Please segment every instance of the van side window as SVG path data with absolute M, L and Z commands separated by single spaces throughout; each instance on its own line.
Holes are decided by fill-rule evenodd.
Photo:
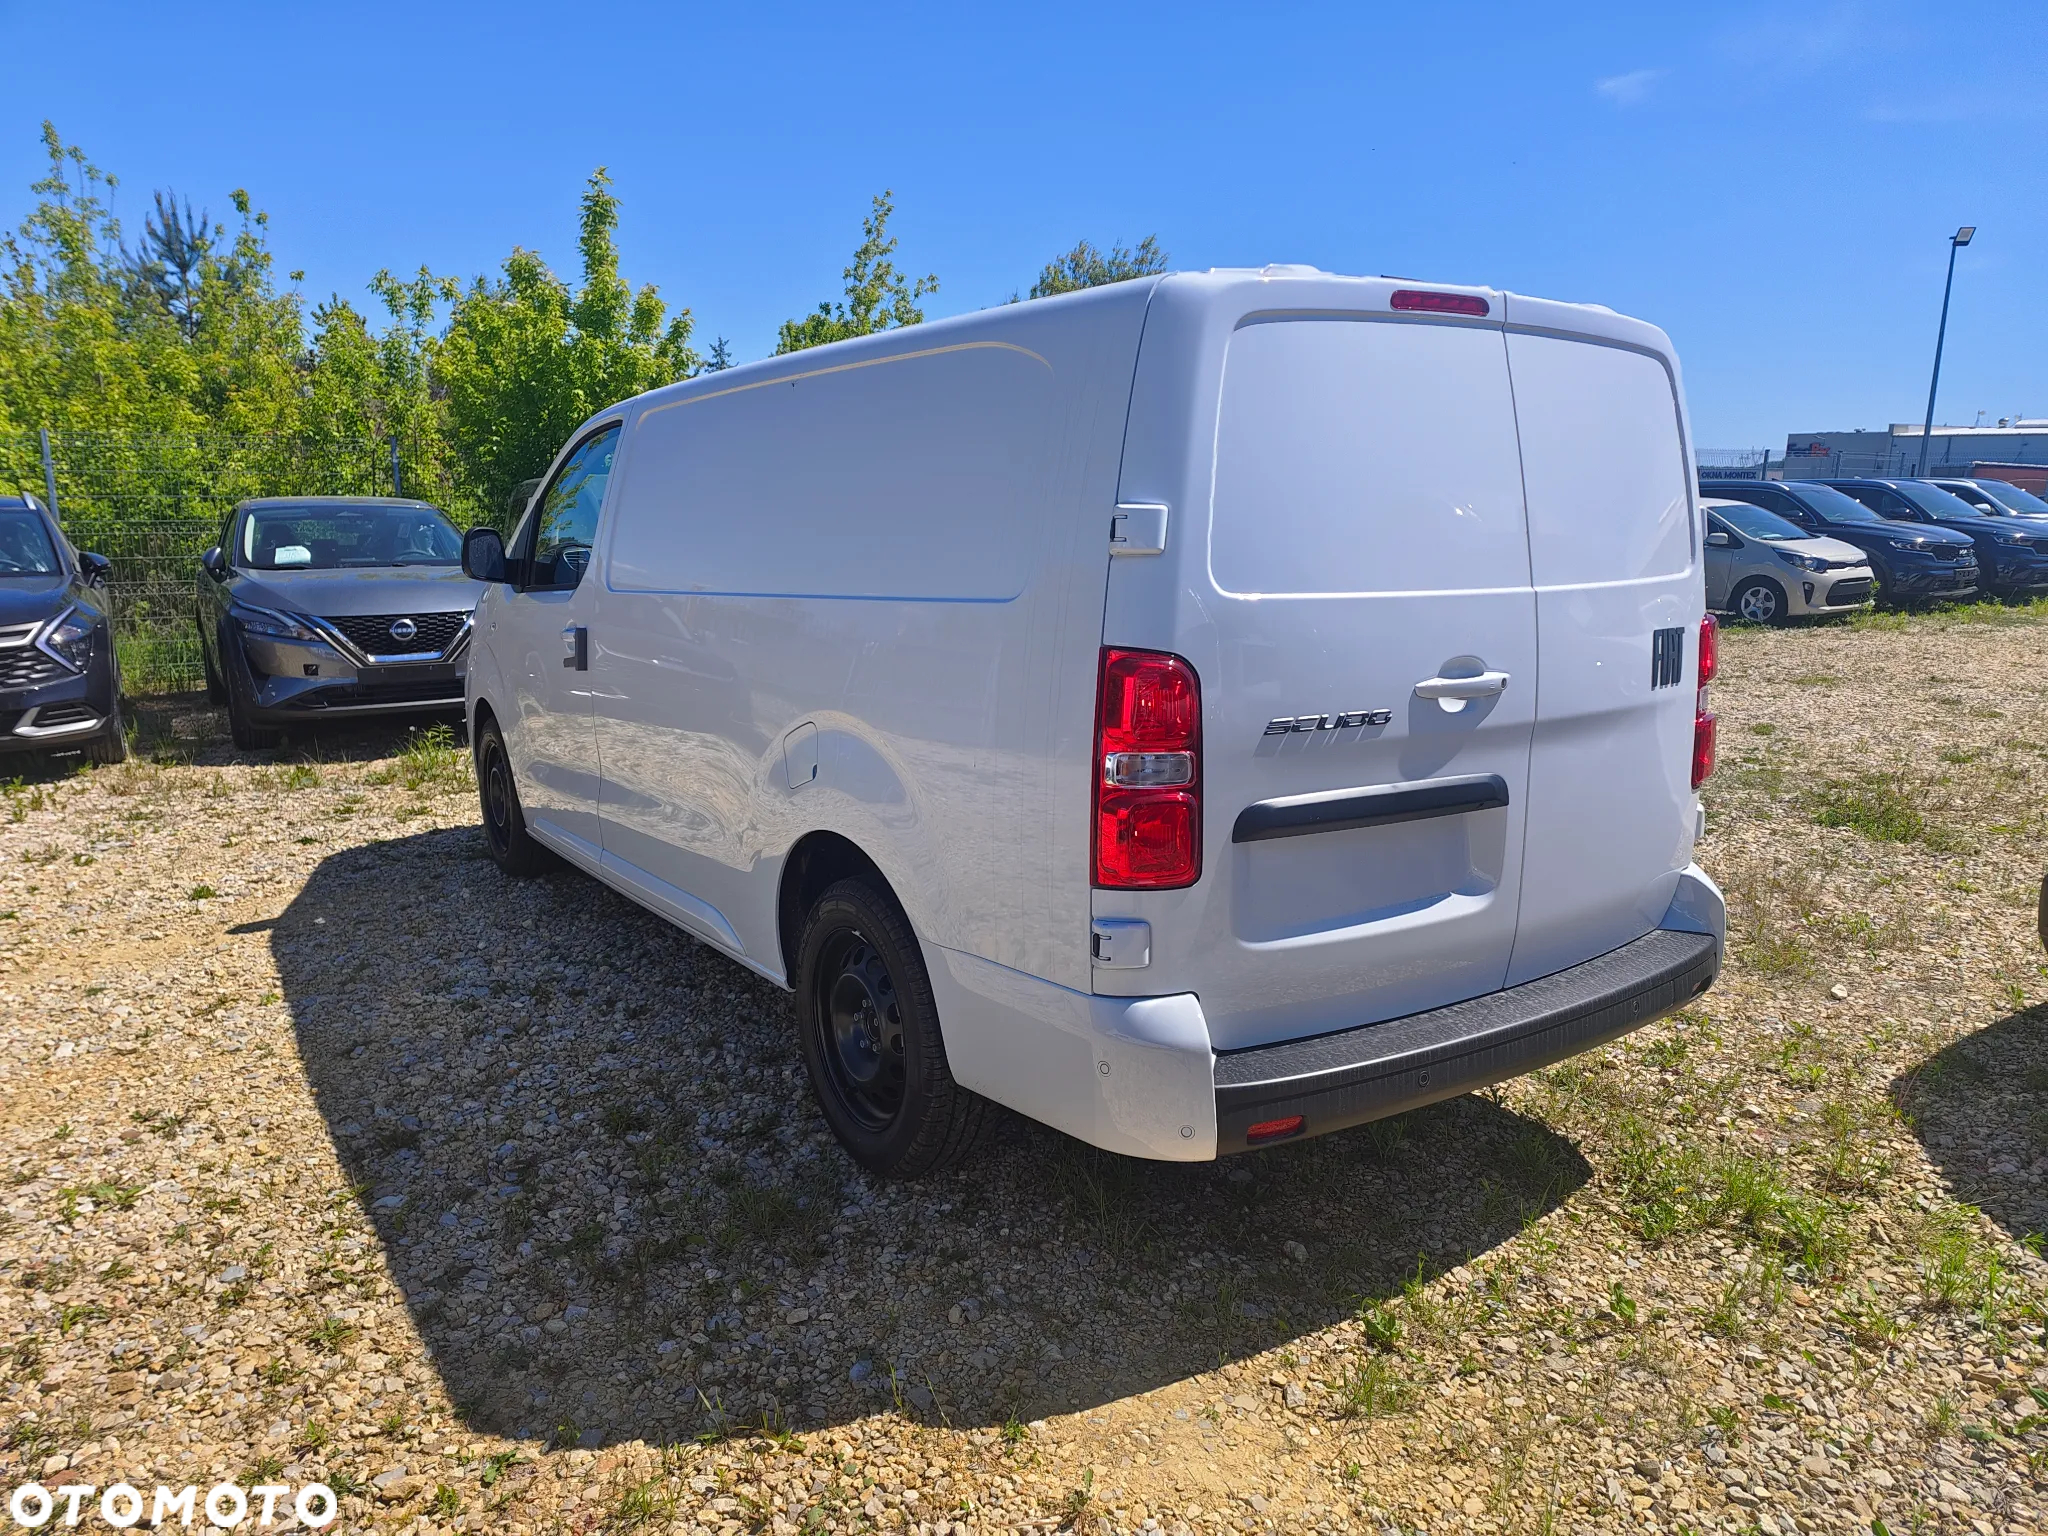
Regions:
M 527 589 L 569 589 L 578 586 L 588 561 L 621 429 L 614 424 L 588 438 L 571 453 L 536 502 L 528 520 L 532 550 L 522 557 L 528 561 Z

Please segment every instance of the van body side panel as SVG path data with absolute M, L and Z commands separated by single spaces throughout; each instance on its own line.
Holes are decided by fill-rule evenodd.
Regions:
M 1113 562 L 1104 642 L 1171 651 L 1192 661 L 1203 685 L 1203 876 L 1194 888 L 1170 892 L 1095 891 L 1094 915 L 1150 922 L 1152 959 L 1144 968 L 1096 971 L 1098 993 L 1197 992 L 1219 1052 L 1368 1023 L 1474 997 L 1504 984 L 1517 920 L 1535 669 L 1535 615 L 1505 343 L 1498 320 L 1419 318 L 1390 310 L 1391 281 L 1215 274 L 1166 279 L 1147 328 L 1118 499 L 1171 506 L 1166 554 Z M 1314 828 L 1295 816 L 1296 835 L 1233 840 L 1241 817 L 1271 802 L 1350 794 L 1435 804 L 1445 783 L 1484 780 L 1490 791 L 1459 813 Z M 1416 685 L 1486 672 L 1507 674 L 1503 691 L 1448 706 Z
M 1541 654 L 1522 910 L 1508 982 L 1515 985 L 1605 953 L 1657 927 L 1691 858 L 1694 824 L 1690 761 L 1697 688 L 1697 636 L 1705 602 L 1699 526 L 1676 372 L 1663 334 L 1646 325 L 1510 295 L 1508 347 L 1520 427 Z M 1657 676 L 1652 657 L 1658 631 L 1674 631 L 1684 654 L 1680 675 Z
M 716 910 L 754 964 L 782 974 L 776 891 L 787 850 L 808 832 L 844 835 L 882 869 L 922 940 L 1074 988 L 1087 985 L 1086 883 L 1062 868 L 1087 824 L 1061 801 L 1086 796 L 1087 750 L 1109 501 L 1146 285 L 1136 292 L 934 324 L 694 381 L 647 397 L 634 419 L 604 554 L 603 614 L 593 627 L 593 693 L 605 769 L 603 828 L 605 853 Z M 1000 1099 L 1002 1084 L 972 1080 L 972 1019 L 944 1020 L 956 1076 Z M 786 743 L 799 741 L 807 772 L 793 776 Z M 1054 744 L 1079 737 L 1082 748 L 1062 763 Z

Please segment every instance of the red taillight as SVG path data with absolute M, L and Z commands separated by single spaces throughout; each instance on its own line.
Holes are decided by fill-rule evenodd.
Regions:
M 1710 613 L 1701 620 L 1698 648 L 1698 679 L 1691 773 L 1691 786 L 1697 790 L 1714 771 L 1717 740 L 1717 719 L 1708 706 L 1708 684 L 1718 672 L 1718 633 L 1715 619 Z
M 1256 1144 L 1284 1139 L 1300 1133 L 1305 1129 L 1305 1116 L 1298 1115 L 1287 1118 L 1257 1123 L 1250 1126 L 1246 1133 L 1247 1143 Z
M 1201 870 L 1199 684 L 1191 665 L 1170 654 L 1105 648 L 1101 653 L 1093 772 L 1094 794 L 1093 883 L 1100 888 L 1169 889 L 1194 884 Z
M 1697 790 L 1714 771 L 1716 750 L 1717 717 L 1710 712 L 1702 710 L 1696 713 L 1693 746 L 1691 777 L 1692 787 Z
M 1397 290 L 1391 295 L 1390 306 L 1395 310 L 1458 314 L 1483 317 L 1490 313 L 1489 301 L 1483 296 L 1415 290 Z

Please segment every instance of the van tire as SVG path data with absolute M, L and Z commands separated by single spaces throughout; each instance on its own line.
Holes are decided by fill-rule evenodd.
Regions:
M 795 976 L 795 1004 L 800 1044 L 815 1095 L 830 1127 L 851 1156 L 872 1174 L 911 1180 L 960 1161 L 973 1151 L 991 1114 L 988 1101 L 956 1084 L 950 1072 L 930 980 L 912 927 L 894 899 L 864 879 L 848 878 L 828 887 L 807 916 Z
M 486 718 L 477 729 L 474 753 L 482 825 L 488 853 L 502 871 L 517 878 L 541 874 L 555 859 L 528 831 L 507 750 L 497 721 Z
M 1747 622 L 1777 625 L 1785 625 L 1789 620 L 1789 606 L 1785 590 L 1771 579 L 1758 577 L 1745 582 L 1730 596 L 1729 607 L 1734 616 Z

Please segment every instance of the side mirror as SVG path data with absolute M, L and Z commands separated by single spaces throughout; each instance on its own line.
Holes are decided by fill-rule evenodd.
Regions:
M 220 547 L 216 545 L 208 549 L 201 557 L 201 565 L 208 575 L 217 581 L 225 580 L 227 569 L 225 556 Z
M 508 580 L 508 567 L 502 536 L 494 527 L 477 527 L 469 530 L 464 537 L 461 563 L 464 574 L 474 580 L 487 583 L 502 583 Z
M 1719 530 L 1711 530 L 1706 534 L 1704 542 L 1708 547 L 1719 548 L 1735 548 L 1740 547 L 1737 539 L 1729 533 Z
M 112 571 L 112 562 L 106 557 L 94 552 L 80 552 L 79 559 L 82 573 L 88 586 L 103 589 L 109 581 Z

